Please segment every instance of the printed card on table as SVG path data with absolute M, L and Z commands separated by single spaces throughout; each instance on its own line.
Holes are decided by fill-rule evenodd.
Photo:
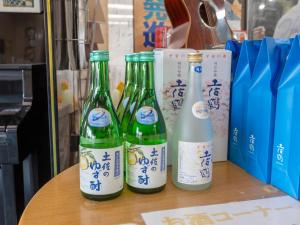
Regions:
M 223 204 L 175 209 L 144 213 L 142 215 L 146 225 L 300 225 L 300 202 L 297 201 L 287 196 L 279 197 L 239 202 L 235 202 Z

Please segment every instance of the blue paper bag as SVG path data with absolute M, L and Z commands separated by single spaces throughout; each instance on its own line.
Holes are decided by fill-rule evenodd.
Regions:
M 229 148 L 229 159 L 234 163 L 242 168 L 245 168 L 245 156 L 242 150 L 243 146 L 243 141 L 245 136 L 245 132 L 244 128 L 246 117 L 245 113 L 247 112 L 245 108 L 247 105 L 247 92 L 250 85 L 253 70 L 261 43 L 261 41 L 244 41 L 242 45 L 232 86 L 231 107 L 230 123 Z
M 281 75 L 291 46 L 291 42 L 289 39 L 283 40 L 277 40 L 268 37 L 263 40 L 259 52 L 248 91 L 246 112 L 245 137 L 244 146 L 243 150 L 246 157 L 246 171 L 260 180 L 266 183 L 270 183 L 271 175 L 271 168 L 274 128 L 274 122 L 278 81 Z
M 279 84 L 278 89 L 276 109 L 275 128 L 274 137 L 273 152 L 272 167 L 271 184 L 277 187 L 295 198 L 300 199 L 300 36 L 297 36 L 294 40 L 281 78 Z

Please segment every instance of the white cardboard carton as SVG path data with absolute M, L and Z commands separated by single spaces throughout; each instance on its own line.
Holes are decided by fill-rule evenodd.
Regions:
M 214 131 L 214 162 L 227 160 L 228 133 L 229 117 L 230 91 L 231 65 L 231 52 L 226 50 L 202 50 L 200 51 L 203 55 L 203 64 L 202 62 L 203 76 L 202 85 L 204 97 L 210 110 Z M 188 87 L 188 69 L 187 54 L 196 50 L 191 49 L 155 49 L 155 85 L 158 101 L 166 122 L 168 139 L 168 165 L 171 165 L 172 150 L 170 145 L 174 127 L 179 112 L 182 105 L 185 93 Z

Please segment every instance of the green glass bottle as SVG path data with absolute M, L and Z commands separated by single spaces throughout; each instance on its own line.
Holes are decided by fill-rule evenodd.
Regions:
M 135 52 L 131 58 L 132 62 L 132 67 L 133 67 L 132 71 L 133 77 L 133 84 L 132 94 L 130 95 L 128 103 L 125 109 L 124 114 L 121 120 L 121 125 L 123 132 L 124 136 L 125 135 L 127 131 L 127 127 L 134 109 L 137 101 L 138 99 L 139 93 L 141 90 L 141 85 L 142 87 L 139 71 L 139 54 Z
M 117 114 L 119 119 L 122 120 L 123 117 L 126 109 L 130 100 L 133 96 L 136 86 L 136 79 L 135 81 L 136 76 L 135 71 L 138 61 L 138 54 L 136 53 L 130 53 L 125 55 L 126 66 L 125 73 L 125 85 L 119 104 L 117 108 Z
M 132 64 L 132 71 L 133 87 L 126 107 L 124 111 L 124 113 L 121 119 L 121 127 L 123 132 L 123 136 L 124 140 L 126 140 L 126 136 L 127 128 L 129 122 L 134 108 L 137 101 L 139 90 L 140 92 L 141 83 L 140 85 L 140 80 L 138 80 L 139 66 L 139 54 L 137 53 L 131 53 L 133 54 L 128 54 L 124 57 Z M 127 147 L 126 142 L 124 142 L 124 153 L 126 156 L 126 149 Z M 124 157 L 124 165 L 126 165 L 126 157 Z M 125 174 L 126 170 L 124 170 Z
M 91 101 L 85 104 L 85 115 L 82 115 L 80 133 L 80 189 L 82 194 L 87 198 L 94 200 L 104 200 L 114 198 L 121 194 L 123 187 L 123 155 L 122 134 L 119 121 L 113 106 L 109 88 L 108 65 L 109 56 L 108 51 L 93 51 L 90 55 L 91 71 L 94 82 L 91 97 L 86 100 Z
M 126 140 L 126 144 L 128 147 L 126 150 L 126 180 L 130 190 L 140 193 L 154 193 L 163 190 L 165 186 L 167 178 L 167 141 L 166 128 L 164 120 L 156 98 L 154 83 L 154 65 L 153 67 L 154 56 L 153 52 L 142 52 L 140 55 L 140 60 L 139 71 L 142 81 L 142 88 L 138 97 L 138 101 L 136 105 L 127 128 Z

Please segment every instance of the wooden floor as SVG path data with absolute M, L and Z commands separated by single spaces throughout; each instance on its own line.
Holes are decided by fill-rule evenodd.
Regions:
M 142 212 L 146 212 L 160 210 L 211 204 L 223 203 L 235 201 L 258 199 L 282 195 L 278 190 L 270 186 L 263 184 L 247 174 L 239 168 L 229 162 L 223 162 L 214 164 L 213 184 L 210 189 L 200 192 L 196 192 L 184 191 L 176 188 L 171 181 L 171 176 L 168 176 L 168 183 L 166 189 L 162 192 L 157 194 L 147 195 L 136 194 L 131 192 L 125 188 L 121 196 L 113 200 L 102 202 L 96 202 L 88 200 L 81 196 L 79 189 L 79 169 L 77 165 L 67 170 L 54 178 L 39 191 L 33 198 L 24 212 L 20 221 L 19 225 L 95 225 L 124 224 L 128 223 L 139 224 L 144 224 L 141 215 Z M 167 174 L 171 175 L 170 167 Z

